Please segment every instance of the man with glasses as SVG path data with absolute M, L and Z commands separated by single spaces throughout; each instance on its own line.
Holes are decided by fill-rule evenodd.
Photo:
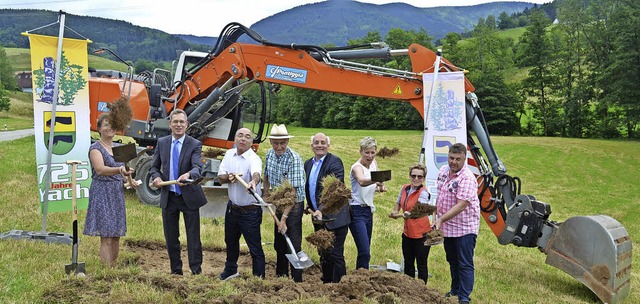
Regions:
M 171 274 L 182 275 L 181 247 L 179 240 L 179 221 L 180 213 L 183 213 L 186 231 L 189 264 L 192 274 L 196 275 L 201 273 L 202 255 L 202 249 L 200 235 L 200 221 L 199 208 L 205 205 L 207 201 L 201 186 L 178 183 L 174 185 L 166 186 L 161 188 L 160 205 L 162 209 L 162 215 L 165 240 L 170 262 Z M 153 180 L 153 186 L 160 188 L 160 182 L 172 180 L 183 181 L 189 179 L 197 179 L 201 176 L 202 158 L 201 160 L 202 143 L 196 139 L 186 134 L 186 130 L 188 126 L 187 115 L 183 110 L 175 109 L 170 114 L 170 122 L 171 135 L 158 139 L 152 161 L 152 165 L 149 171 Z
M 456 143 L 449 148 L 448 157 L 448 165 L 441 168 L 438 174 L 437 183 L 438 194 L 436 204 L 438 217 L 434 222 L 435 228 L 444 231 L 444 247 L 446 255 L 446 259 L 450 266 L 451 282 L 451 289 L 445 296 L 458 296 L 459 304 L 469 304 L 474 282 L 474 264 L 473 260 L 476 241 L 479 229 L 480 214 L 479 201 L 477 194 L 478 184 L 474 175 L 466 165 L 466 147 L 460 143 Z
M 421 204 L 427 204 L 430 199 L 430 195 L 423 183 L 426 173 L 426 167 L 421 164 L 415 164 L 409 167 L 409 171 L 410 183 L 402 186 L 393 211 L 388 215 L 391 219 L 404 218 L 404 228 L 402 236 L 402 250 L 404 261 L 404 273 L 413 278 L 415 277 L 415 268 L 414 264 L 417 264 L 418 276 L 426 285 L 428 278 L 428 258 L 430 250 L 430 246 L 425 246 L 426 237 L 426 233 L 431 230 L 431 226 L 428 215 L 420 218 L 406 218 L 406 214 L 409 214 L 416 205 Z M 404 213 L 399 213 L 401 208 Z

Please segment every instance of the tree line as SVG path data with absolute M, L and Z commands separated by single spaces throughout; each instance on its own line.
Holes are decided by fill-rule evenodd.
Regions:
M 566 0 L 559 3 L 555 24 L 541 8 L 533 8 L 527 18 L 529 23 L 520 39 L 505 38 L 499 34 L 499 22 L 492 16 L 480 18 L 471 33 L 471 37 L 463 40 L 460 33 L 450 33 L 440 41 L 445 58 L 468 71 L 467 77 L 474 84 L 490 133 L 498 135 L 553 136 L 584 138 L 615 138 L 640 139 L 640 133 L 640 62 L 640 4 L 632 0 L 610 1 L 596 1 Z M 373 129 L 423 129 L 422 120 L 417 111 L 408 104 L 389 100 L 344 95 L 287 87 L 272 104 L 272 121 L 316 128 Z M 433 39 L 424 29 L 407 31 L 395 28 L 382 38 L 377 32 L 371 32 L 365 37 L 349 41 L 353 45 L 384 40 L 392 49 L 402 49 L 414 42 L 434 50 Z M 365 61 L 370 64 L 410 70 L 408 58 L 404 61 L 398 59 Z

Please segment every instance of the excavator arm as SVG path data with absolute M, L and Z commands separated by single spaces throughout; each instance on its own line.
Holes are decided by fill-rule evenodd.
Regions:
M 395 100 L 410 103 L 424 116 L 424 87 L 422 77 L 424 73 L 433 73 L 436 61 L 439 74 L 460 70 L 435 52 L 415 43 L 403 50 L 393 50 L 383 44 L 372 44 L 370 48 L 328 51 L 321 47 L 305 45 L 284 45 L 268 42 L 251 30 L 239 24 L 231 24 L 226 27 L 211 54 L 195 67 L 178 86 L 170 101 L 180 108 L 188 108 L 189 103 L 194 106 L 188 117 L 191 124 L 201 125 L 204 145 L 214 144 L 206 137 L 207 127 L 239 104 L 241 92 L 251 83 L 270 83 L 330 92 Z M 480 198 L 482 215 L 500 244 L 524 247 L 536 247 L 547 255 L 546 263 L 562 270 L 580 281 L 594 292 L 604 303 L 615 303 L 627 297 L 630 289 L 632 244 L 626 229 L 613 218 L 602 215 L 573 217 L 562 223 L 549 220 L 552 206 L 537 200 L 533 195 L 520 195 L 520 179 L 507 175 L 506 168 L 493 148 L 473 85 L 465 78 L 467 128 L 478 138 L 479 146 L 469 132 L 467 145 L 480 171 L 478 194 Z M 410 56 L 412 71 L 405 71 L 359 63 L 351 60 L 375 58 L 390 58 L 394 56 Z M 235 42 L 243 33 L 259 43 L 255 44 Z

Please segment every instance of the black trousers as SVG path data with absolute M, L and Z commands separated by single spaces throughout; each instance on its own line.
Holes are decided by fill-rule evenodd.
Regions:
M 278 231 L 278 227 L 274 224 L 274 248 L 277 254 L 276 267 L 276 276 L 288 276 L 289 268 L 291 268 L 291 276 L 294 282 L 302 282 L 302 270 L 293 268 L 285 255 L 291 251 L 283 235 Z M 286 234 L 290 239 L 296 252 L 292 254 L 295 254 L 301 250 L 302 240 L 302 225 L 303 203 L 298 201 L 292 208 L 286 219 L 287 229 Z M 276 214 L 279 219 L 282 219 L 282 213 L 277 212 Z
M 333 246 L 331 249 L 323 251 L 319 251 L 320 261 L 322 271 L 322 275 L 321 279 L 323 283 L 338 283 L 345 274 L 346 276 L 346 265 L 344 255 L 344 246 L 349 229 L 349 224 L 332 230 L 328 228 L 328 230 L 334 233 L 334 239 Z M 324 229 L 324 225 L 318 225 L 314 224 L 314 230 L 316 231 Z
M 402 235 L 402 249 L 404 261 L 404 273 L 409 276 L 415 278 L 415 265 L 417 265 L 418 273 L 418 278 L 424 281 L 426 285 L 428 278 L 428 258 L 430 250 L 430 246 L 424 246 L 424 242 L 426 241 L 426 237 L 418 239 L 410 238 L 403 234 Z
M 182 274 L 181 246 L 179 240 L 179 222 L 180 212 L 183 213 L 187 237 L 187 246 L 190 271 L 194 274 L 200 274 L 202 262 L 202 248 L 200 236 L 200 220 L 199 209 L 195 210 L 190 210 L 184 203 L 182 196 L 177 195 L 173 192 L 169 192 L 167 207 L 162 210 L 163 225 L 165 240 L 170 262 L 171 273 Z

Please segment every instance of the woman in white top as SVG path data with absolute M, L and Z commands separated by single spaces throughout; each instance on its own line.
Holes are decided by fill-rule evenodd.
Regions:
M 377 148 L 376 140 L 370 137 L 366 137 L 360 141 L 360 157 L 358 161 L 351 166 L 350 180 L 351 180 L 352 197 L 350 201 L 351 213 L 351 223 L 349 227 L 358 251 L 356 265 L 356 269 L 361 268 L 369 269 L 370 253 L 370 247 L 373 223 L 373 213 L 375 209 L 373 202 L 373 198 L 375 191 L 385 192 L 386 190 L 383 183 L 371 181 L 371 171 L 378 171 L 377 163 L 375 159 Z

